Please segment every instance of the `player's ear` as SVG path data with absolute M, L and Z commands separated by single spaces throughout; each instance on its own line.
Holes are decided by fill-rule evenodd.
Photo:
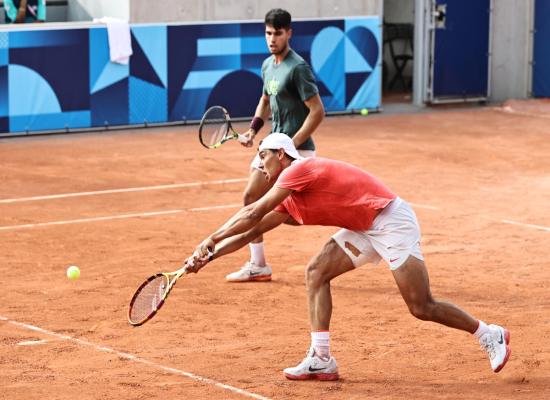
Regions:
M 285 153 L 284 149 L 278 149 L 277 151 L 277 155 L 280 162 L 281 161 L 285 158 Z
M 289 28 L 288 31 L 288 38 L 290 39 L 292 36 L 292 28 Z

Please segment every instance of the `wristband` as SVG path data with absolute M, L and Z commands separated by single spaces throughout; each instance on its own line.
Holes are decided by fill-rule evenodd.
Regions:
M 262 128 L 264 124 L 264 120 L 262 118 L 255 116 L 252 120 L 250 124 L 250 128 L 256 132 L 254 133 L 258 133 L 261 128 Z

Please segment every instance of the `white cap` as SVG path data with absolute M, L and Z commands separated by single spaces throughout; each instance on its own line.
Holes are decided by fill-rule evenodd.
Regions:
M 267 149 L 274 150 L 283 149 L 287 155 L 295 159 L 300 159 L 302 158 L 298 152 L 295 147 L 292 139 L 288 135 L 281 133 L 271 133 L 265 138 L 261 141 L 259 147 L 259 151 Z

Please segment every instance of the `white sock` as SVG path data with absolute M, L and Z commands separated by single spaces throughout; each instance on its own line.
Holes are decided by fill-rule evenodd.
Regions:
M 476 331 L 475 333 L 474 331 L 474 336 L 479 339 L 486 333 L 490 331 L 489 327 L 483 321 L 479 320 L 479 325 Z
M 251 257 L 250 261 L 258 266 L 262 267 L 266 265 L 266 263 L 264 251 L 264 246 L 263 242 L 259 242 L 261 243 L 250 243 L 249 245 L 251 256 Z
M 321 359 L 326 360 L 330 359 L 330 335 L 329 331 L 319 331 L 315 332 L 311 332 L 312 347 L 314 348 L 315 352 Z

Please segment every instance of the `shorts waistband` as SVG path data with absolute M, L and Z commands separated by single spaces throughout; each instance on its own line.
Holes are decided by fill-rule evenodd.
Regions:
M 383 209 L 381 211 L 376 217 L 373 222 L 377 222 L 375 221 L 382 218 L 386 215 L 390 214 L 403 203 L 403 200 L 398 196 L 395 198 Z

